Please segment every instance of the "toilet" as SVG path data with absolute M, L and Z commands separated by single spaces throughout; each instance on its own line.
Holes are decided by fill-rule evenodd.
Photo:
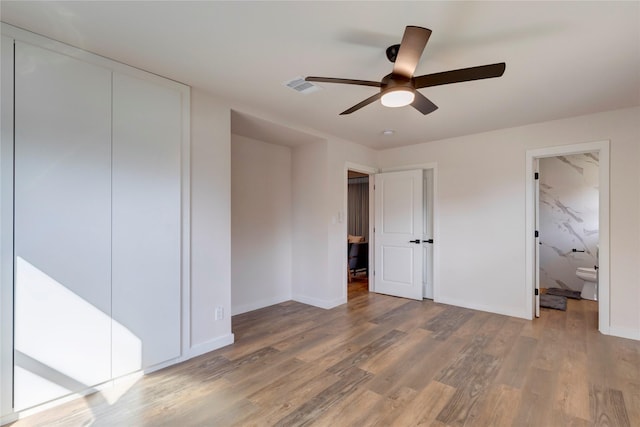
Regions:
M 597 269 L 593 268 L 579 267 L 576 271 L 576 276 L 584 281 L 584 283 L 581 294 L 581 298 L 591 300 L 597 301 L 598 292 L 597 285 L 598 280 Z

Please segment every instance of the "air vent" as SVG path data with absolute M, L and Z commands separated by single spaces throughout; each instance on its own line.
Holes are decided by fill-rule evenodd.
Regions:
M 310 82 L 305 81 L 304 77 L 299 76 L 282 84 L 300 93 L 307 94 L 317 91 L 321 89 L 320 87 Z

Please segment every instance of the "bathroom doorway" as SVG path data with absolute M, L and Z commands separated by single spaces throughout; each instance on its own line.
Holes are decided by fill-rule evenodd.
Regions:
M 531 291 L 532 317 L 540 316 L 540 301 L 549 289 L 553 295 L 568 295 L 577 298 L 585 298 L 597 312 L 598 329 L 605 334 L 609 333 L 609 186 L 609 141 L 562 146 L 527 151 L 527 289 Z M 590 275 L 579 274 L 578 268 L 598 272 L 593 281 Z
M 540 306 L 544 308 L 566 310 L 576 304 L 597 308 L 597 304 L 589 303 L 581 303 L 576 301 L 597 301 L 597 281 L 599 230 L 599 152 L 587 152 L 583 153 L 547 157 L 538 159 L 538 196 L 539 266 Z

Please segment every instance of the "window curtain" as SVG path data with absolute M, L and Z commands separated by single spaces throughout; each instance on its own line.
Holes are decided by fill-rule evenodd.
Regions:
M 352 235 L 365 236 L 365 241 L 369 241 L 368 237 L 369 227 L 369 177 L 363 177 L 361 178 L 352 178 L 348 180 L 348 233 Z

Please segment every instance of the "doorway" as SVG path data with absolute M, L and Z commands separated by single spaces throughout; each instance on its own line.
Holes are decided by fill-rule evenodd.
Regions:
M 348 168 L 347 175 L 347 208 L 346 213 L 347 221 L 347 284 L 347 299 L 369 290 L 370 269 L 369 265 L 370 243 L 370 178 L 369 174 Z
M 587 264 L 588 259 L 597 257 L 598 275 L 598 290 L 597 294 L 598 314 L 598 329 L 605 334 L 609 332 L 609 167 L 609 141 L 598 142 L 561 146 L 527 151 L 526 223 L 527 279 L 526 291 L 528 296 L 527 301 L 531 309 L 531 318 L 539 316 L 540 287 L 549 286 L 550 282 L 554 287 L 567 288 L 577 287 L 577 284 L 564 283 L 562 279 L 552 279 L 548 272 L 540 269 L 543 258 L 547 257 L 541 248 L 546 247 L 559 256 L 568 257 Z M 551 192 L 540 180 L 539 169 L 540 163 L 553 159 L 577 170 L 580 166 L 571 163 L 578 158 L 569 156 L 582 156 L 587 159 L 586 155 L 591 155 L 591 161 L 598 160 L 597 176 L 591 179 L 597 179 L 599 189 L 597 197 L 597 212 L 595 220 L 598 224 L 598 235 L 596 243 L 580 237 L 580 233 L 572 233 L 569 220 L 562 225 L 567 233 L 572 234 L 572 245 L 565 250 L 554 242 L 547 233 L 547 239 L 541 232 L 541 214 L 539 208 L 543 203 L 553 203 L 557 209 L 565 214 L 577 218 L 577 214 L 560 199 L 559 195 L 540 196 L 548 199 L 538 201 L 539 190 Z M 552 282 L 558 280 L 563 283 Z
M 413 183 L 420 186 L 421 212 L 415 215 L 419 219 L 414 231 L 421 230 L 418 234 L 412 235 L 413 247 L 421 249 L 421 255 L 408 264 L 419 267 L 411 275 L 418 275 L 420 299 L 424 298 L 437 300 L 437 268 L 438 262 L 437 253 L 437 211 L 436 207 L 437 193 L 437 167 L 436 163 L 429 163 L 384 169 L 382 173 L 374 168 L 347 163 L 345 169 L 345 187 L 347 183 L 349 170 L 369 174 L 369 262 L 368 279 L 369 291 L 377 292 L 375 282 L 380 274 L 384 275 L 381 266 L 377 266 L 380 249 L 377 240 L 378 235 L 374 233 L 374 226 L 380 215 L 375 214 L 378 192 L 374 192 L 374 182 L 388 172 L 414 171 L 419 172 L 419 179 Z M 344 287 L 346 294 L 348 289 L 348 282 L 346 279 Z M 345 192 L 345 212 L 347 209 L 347 197 Z M 415 244 L 415 239 L 420 239 L 420 245 Z M 409 282 L 416 283 L 415 278 Z M 396 294 L 384 291 L 381 293 Z M 348 257 L 345 253 L 345 262 Z M 391 192 L 397 195 L 397 191 Z M 345 235 L 347 230 L 345 223 Z
M 352 172 L 352 176 L 356 176 L 353 172 L 368 176 L 369 196 L 368 204 L 369 208 L 369 234 L 367 239 L 368 249 L 367 290 L 376 293 L 375 282 L 378 273 L 376 265 L 378 261 L 376 235 L 374 231 L 375 224 L 378 219 L 375 212 L 376 208 L 376 180 L 380 173 L 407 171 L 420 171 L 421 200 L 420 224 L 421 236 L 413 236 L 413 239 L 421 237 L 421 254 L 418 260 L 422 298 L 437 300 L 438 296 L 438 274 L 437 267 L 438 263 L 437 238 L 438 221 L 437 216 L 437 164 L 429 163 L 391 168 L 386 168 L 381 171 L 375 168 L 347 162 L 345 168 L 345 186 L 348 186 L 348 182 L 349 173 Z M 344 287 L 348 300 L 349 283 L 348 250 L 344 257 L 348 274 Z M 348 187 L 345 192 L 344 207 L 348 217 Z M 349 225 L 345 224 L 345 232 Z
M 590 312 L 598 305 L 594 303 L 588 304 L 586 300 L 597 301 L 597 278 L 599 225 L 598 221 L 599 187 L 598 179 L 599 163 L 598 151 L 584 153 L 547 157 L 537 159 L 538 183 L 538 192 L 537 203 L 539 239 L 539 275 L 541 307 L 566 311 L 576 304 L 591 307 Z

